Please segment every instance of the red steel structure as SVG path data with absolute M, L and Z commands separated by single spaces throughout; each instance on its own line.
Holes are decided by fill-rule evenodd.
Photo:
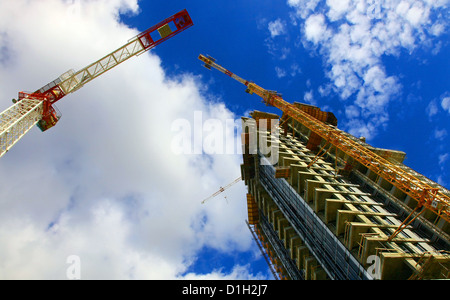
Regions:
M 132 57 L 139 55 L 151 49 L 190 27 L 194 24 L 186 9 L 179 12 L 153 26 L 129 40 L 126 44 L 95 62 L 76 72 L 72 70 L 66 72 L 53 81 L 34 92 L 30 93 L 26 92 L 19 92 L 18 100 L 12 99 L 15 104 L 0 114 L 0 158 L 22 137 L 36 124 L 43 132 L 54 126 L 61 117 L 54 104 L 68 94 L 73 92 L 79 89 L 87 83 L 125 61 Z

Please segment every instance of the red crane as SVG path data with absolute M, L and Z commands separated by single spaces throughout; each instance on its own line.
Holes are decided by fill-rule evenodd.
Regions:
M 14 105 L 4 111 L 0 115 L 0 158 L 21 138 L 36 124 L 43 132 L 56 125 L 61 116 L 54 104 L 68 94 L 76 91 L 92 80 L 132 57 L 143 53 L 192 26 L 193 22 L 186 10 L 183 10 L 153 26 L 129 40 L 126 44 L 95 62 L 76 72 L 72 70 L 67 71 L 53 81 L 32 93 L 24 92 L 19 92 L 18 99 L 13 99 Z

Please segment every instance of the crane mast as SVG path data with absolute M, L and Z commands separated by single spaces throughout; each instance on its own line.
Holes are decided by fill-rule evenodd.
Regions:
M 246 92 L 260 96 L 267 105 L 273 106 L 279 108 L 287 116 L 297 121 L 319 136 L 327 142 L 348 155 L 358 162 L 372 171 L 417 201 L 417 209 L 424 207 L 434 212 L 440 217 L 448 222 L 450 221 L 450 197 L 437 188 L 431 186 L 423 180 L 418 178 L 406 170 L 376 154 L 363 145 L 346 136 L 340 131 L 333 127 L 313 117 L 292 104 L 287 102 L 276 92 L 267 90 L 253 83 L 239 77 L 216 63 L 214 58 L 200 54 L 199 59 L 205 63 L 205 67 L 209 69 L 212 67 L 222 72 L 247 86 Z
M 13 99 L 14 105 L 4 111 L 0 115 L 0 158 L 14 145 L 36 124 L 43 132 L 56 125 L 61 116 L 54 104 L 65 96 L 76 91 L 92 80 L 96 78 L 132 57 L 139 55 L 143 53 L 192 26 L 193 24 L 187 10 L 183 10 L 162 21 L 131 39 L 124 45 L 107 55 L 93 63 L 78 71 L 70 70 L 64 73 L 56 79 L 36 91 L 31 93 L 25 92 L 19 92 L 18 99 Z

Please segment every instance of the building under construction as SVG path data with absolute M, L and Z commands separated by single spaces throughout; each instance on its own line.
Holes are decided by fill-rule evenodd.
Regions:
M 338 129 L 335 116 L 316 107 L 298 103 L 290 104 L 285 101 L 275 92 L 266 90 L 239 77 L 215 63 L 213 58 L 199 55 L 207 68 L 213 67 L 247 86 L 247 92 L 262 97 L 265 103 L 281 109 L 282 115 L 254 111 L 249 118 L 242 118 L 243 163 L 241 167 L 241 175 L 247 187 L 248 226 L 267 261 L 276 279 L 333 279 L 337 280 L 376 279 L 450 279 L 450 209 L 450 191 L 403 164 L 405 152 L 376 148 L 365 143 L 364 138 L 358 138 Z

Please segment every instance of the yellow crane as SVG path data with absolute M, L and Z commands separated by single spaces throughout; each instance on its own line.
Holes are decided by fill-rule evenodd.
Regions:
M 414 220 L 413 213 L 424 207 L 430 210 L 446 221 L 450 223 L 450 196 L 446 194 L 438 188 L 432 187 L 425 181 L 419 178 L 412 173 L 389 161 L 348 137 L 334 127 L 323 122 L 292 104 L 286 101 L 276 92 L 264 89 L 252 82 L 245 80 L 228 70 L 217 64 L 214 58 L 200 54 L 199 59 L 205 63 L 205 67 L 209 69 L 214 68 L 243 84 L 247 87 L 246 93 L 259 95 L 267 105 L 277 107 L 284 113 L 284 117 L 291 118 L 297 121 L 309 129 L 313 133 L 326 142 L 326 144 L 332 145 L 358 162 L 418 202 L 416 208 L 404 221 L 404 225 Z

